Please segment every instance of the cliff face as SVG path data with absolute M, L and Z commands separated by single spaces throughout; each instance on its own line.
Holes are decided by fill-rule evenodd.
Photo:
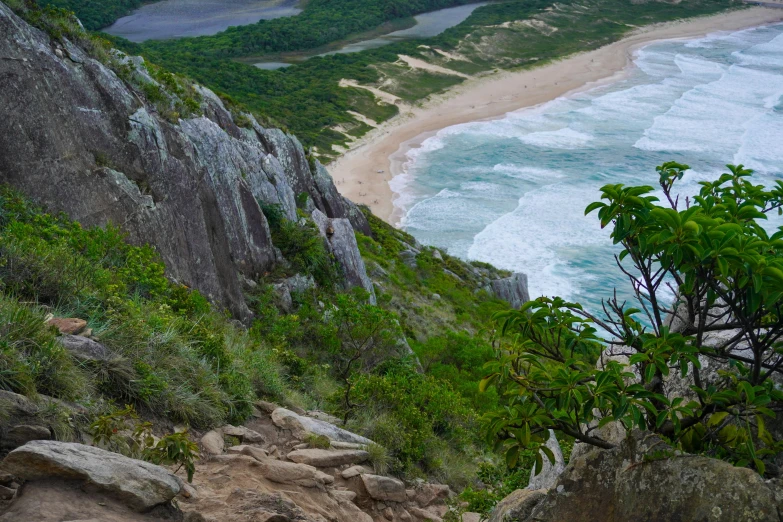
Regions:
M 202 116 L 169 122 L 129 83 L 73 43 L 57 41 L 18 18 L 7 6 L 0 2 L 0 151 L 0 182 L 10 184 L 52 211 L 62 211 L 86 226 L 113 224 L 125 230 L 133 243 L 150 243 L 158 249 L 173 279 L 196 288 L 240 317 L 249 315 L 242 296 L 242 277 L 257 278 L 283 260 L 274 245 L 259 202 L 279 205 L 288 219 L 296 219 L 296 202 L 305 200 L 331 218 L 349 218 L 354 228 L 370 232 L 362 213 L 350 202 L 340 196 L 326 170 L 315 161 L 313 169 L 297 139 L 275 129 L 264 129 L 250 117 L 250 124 L 240 129 L 214 93 L 200 88 Z M 138 60 L 125 59 L 147 83 L 155 84 Z

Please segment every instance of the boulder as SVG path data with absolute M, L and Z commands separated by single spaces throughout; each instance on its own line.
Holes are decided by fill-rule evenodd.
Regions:
M 265 458 L 261 459 L 256 459 L 256 465 L 262 476 L 271 481 L 276 483 L 296 485 L 307 487 L 315 487 L 333 483 L 335 478 L 322 472 L 313 467 L 308 465 L 282 461 L 270 458 Z
M 279 283 L 271 285 L 275 296 L 274 302 L 277 307 L 278 308 L 285 313 L 291 313 L 293 310 L 293 303 L 290 289 L 286 283 Z
M 313 276 L 297 274 L 286 279 L 285 282 L 289 289 L 290 294 L 300 294 L 317 287 Z
M 32 441 L 14 450 L 6 456 L 2 464 L 4 470 L 20 478 L 29 481 L 54 478 L 69 480 L 81 480 L 114 497 L 136 511 L 146 511 L 175 497 L 182 489 L 182 481 L 162 467 L 97 448 L 79 444 L 54 441 Z
M 407 249 L 400 252 L 399 255 L 403 263 L 407 266 L 411 268 L 417 268 L 417 263 L 416 258 L 417 254 L 414 250 Z
M 488 522 L 507 522 L 527 520 L 533 510 L 540 501 L 544 498 L 546 491 L 542 490 L 535 490 L 521 489 L 513 492 L 498 503 L 493 509 Z M 578 518 L 576 520 L 582 520 Z
M 416 506 L 408 506 L 407 511 L 412 515 L 418 520 L 432 522 L 442 522 L 442 518 L 436 514 L 428 510 L 423 509 Z
M 744 520 L 779 522 L 778 508 L 774 489 L 753 470 L 734 466 L 724 461 L 696 455 L 684 455 L 675 451 L 657 436 L 637 432 L 631 434 L 617 447 L 610 450 L 593 449 L 580 456 L 573 458 L 553 487 L 544 495 L 528 515 L 512 519 L 529 522 L 544 520 L 579 520 L 583 522 L 604 522 L 610 512 L 612 522 L 629 522 L 641 520 L 653 520 L 663 522 L 696 521 L 724 522 Z
M 290 410 L 283 408 L 278 408 L 272 412 L 271 418 L 275 425 L 283 429 L 291 430 L 296 438 L 303 439 L 310 433 L 324 436 L 333 441 L 354 443 L 368 445 L 373 443 L 371 440 L 338 427 L 327 422 L 298 414 Z
M 68 335 L 78 334 L 86 328 L 87 324 L 85 320 L 77 318 L 62 318 L 54 317 L 46 321 L 48 325 L 56 327 L 61 334 Z
M 6 449 L 16 448 L 34 440 L 49 440 L 51 437 L 51 433 L 48 427 L 37 425 L 23 425 L 12 426 L 2 437 L 0 441 L 0 446 Z
M 404 502 L 407 500 L 406 489 L 403 482 L 394 478 L 370 474 L 362 474 L 361 477 L 364 485 L 371 498 L 381 501 L 400 502 Z
M 211 430 L 202 437 L 200 442 L 203 449 L 204 453 L 211 455 L 219 455 L 223 453 L 225 445 L 223 434 L 218 430 Z
M 316 410 L 306 411 L 306 416 L 310 417 L 330 423 L 335 425 L 341 422 L 339 418 L 322 411 Z
M 331 449 L 345 449 L 358 450 L 362 450 L 366 448 L 365 444 L 354 443 L 335 441 L 331 441 Z
M 528 285 L 527 275 L 520 273 L 515 273 L 510 277 L 501 279 L 497 279 L 490 282 L 492 293 L 497 297 L 508 302 L 512 308 L 517 309 L 523 304 L 530 300 Z
M 240 454 L 252 457 L 257 460 L 261 460 L 268 457 L 268 452 L 261 448 L 251 446 L 243 445 L 235 446 L 228 449 L 226 453 L 233 454 Z
M 76 335 L 65 335 L 58 337 L 57 342 L 65 348 L 71 355 L 77 359 L 85 361 L 103 361 L 111 358 L 111 353 L 104 345 L 84 336 Z
M 481 514 L 473 512 L 466 512 L 461 515 L 461 522 L 481 522 L 482 518 Z
M 363 474 L 370 474 L 374 471 L 367 467 L 359 465 L 355 465 L 357 466 L 352 466 L 342 471 L 341 474 L 342 478 L 347 479 L 353 478 Z
M 419 506 L 423 508 L 431 505 L 437 501 L 441 501 L 449 497 L 451 493 L 449 486 L 441 484 L 435 484 L 425 483 L 416 488 L 416 493 L 415 500 Z
M 264 437 L 259 433 L 244 426 L 237 427 L 232 425 L 226 425 L 221 427 L 219 431 L 226 435 L 239 438 L 244 443 L 264 443 Z
M 543 466 L 540 473 L 536 474 L 535 469 L 531 470 L 529 484 L 526 489 L 532 490 L 545 489 L 549 489 L 556 481 L 565 468 L 565 461 L 559 444 L 555 435 L 554 431 L 549 429 L 549 438 L 546 443 L 546 447 L 553 453 L 555 460 L 553 464 L 549 459 L 542 451 L 541 454 L 543 461 Z
M 362 450 L 337 450 L 315 449 L 300 449 L 288 453 L 287 458 L 293 462 L 306 464 L 317 467 L 335 467 L 347 464 L 357 464 L 366 461 L 369 457 L 369 453 Z
M 370 302 L 376 305 L 376 300 L 373 283 L 367 275 L 364 262 L 360 254 L 354 230 L 347 219 L 335 219 L 329 218 L 323 213 L 317 209 L 312 212 L 312 217 L 321 234 L 325 239 L 330 252 L 338 262 L 345 278 L 345 286 L 348 288 L 361 287 L 370 294 Z

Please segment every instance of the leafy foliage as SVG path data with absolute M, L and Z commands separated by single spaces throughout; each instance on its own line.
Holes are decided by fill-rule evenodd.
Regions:
M 164 436 L 156 442 L 152 434 L 152 423 L 141 421 L 132 405 L 126 405 L 124 409 L 119 409 L 96 418 L 89 428 L 94 444 L 111 451 L 135 458 L 139 458 L 156 464 L 177 465 L 186 469 L 188 482 L 192 482 L 192 478 L 195 471 L 195 461 L 198 457 L 198 445 L 189 439 L 186 432 L 173 433 Z
M 783 444 L 764 427 L 782 409 L 783 393 L 775 382 L 783 373 L 783 319 L 780 312 L 783 295 L 783 227 L 771 234 L 761 223 L 783 206 L 783 181 L 769 189 L 751 182 L 751 170 L 729 164 L 729 172 L 710 182 L 702 182 L 700 194 L 682 199 L 673 190 L 688 166 L 671 162 L 658 167 L 663 204 L 652 193 L 653 187 L 603 186 L 602 201 L 591 204 L 585 212 L 597 211 L 602 227 L 612 226 L 611 239 L 622 248 L 617 258 L 618 268 L 626 275 L 638 302 L 635 309 L 614 298 L 606 299 L 600 316 L 559 298 L 540 298 L 527 304 L 520 310 L 496 314 L 503 333 L 511 337 L 498 361 L 489 364 L 490 374 L 481 385 L 495 384 L 508 395 L 507 406 L 489 416 L 489 438 L 505 448 L 509 464 L 514 464 L 524 449 L 541 447 L 548 428 L 554 428 L 580 441 L 602 447 L 613 446 L 601 438 L 599 428 L 609 422 L 659 434 L 688 451 L 700 452 L 753 468 L 764 475 L 767 461 L 783 450 Z M 674 304 L 666 301 L 666 292 L 677 294 Z M 677 381 L 689 385 L 678 392 Z
M 431 377 L 420 374 L 404 363 L 388 363 L 372 374 L 356 375 L 351 390 L 351 404 L 368 420 L 366 434 L 389 451 L 393 460 L 391 471 L 413 471 L 417 465 L 426 472 L 436 473 L 442 464 L 442 458 L 449 452 L 470 452 L 475 416 L 467 402 L 446 384 Z
M 178 469 L 185 467 L 188 482 L 192 482 L 193 475 L 195 471 L 195 461 L 199 458 L 198 445 L 189 439 L 187 432 L 179 432 L 163 436 L 157 443 L 147 448 L 144 453 L 143 458 L 146 460 L 156 464 L 179 465 Z

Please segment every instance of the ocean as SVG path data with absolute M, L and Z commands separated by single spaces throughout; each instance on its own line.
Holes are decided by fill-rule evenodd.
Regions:
M 620 81 L 509 114 L 498 120 L 469 123 L 446 128 L 408 152 L 402 173 L 390 181 L 402 227 L 424 244 L 440 247 L 461 258 L 482 261 L 528 275 L 531 296 L 561 296 L 595 310 L 616 288 L 620 297 L 630 297 L 628 281 L 615 265 L 614 256 L 620 250 L 611 243 L 608 230 L 601 230 L 595 213 L 585 217 L 584 207 L 600 198 L 600 186 L 611 183 L 657 186 L 656 166 L 672 159 L 692 167 L 678 185 L 682 197 L 698 193 L 699 181 L 716 178 L 729 162 L 755 169 L 755 182 L 766 184 L 783 177 L 783 24 L 728 33 L 717 33 L 699 39 L 662 41 L 637 50 L 632 69 Z

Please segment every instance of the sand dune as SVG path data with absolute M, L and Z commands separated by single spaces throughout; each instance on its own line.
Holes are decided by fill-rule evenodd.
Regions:
M 502 72 L 480 78 L 473 78 L 418 107 L 400 106 L 401 114 L 372 130 L 329 168 L 341 192 L 355 202 L 369 205 L 376 215 L 392 223 L 397 222 L 398 216 L 393 216 L 393 194 L 388 185 L 389 180 L 401 171 L 407 151 L 420 145 L 422 141 L 439 130 L 452 125 L 501 117 L 508 112 L 540 104 L 572 92 L 589 88 L 619 79 L 629 65 L 636 49 L 658 40 L 699 37 L 716 31 L 734 30 L 783 21 L 783 9 L 754 7 L 749 9 L 712 16 L 645 27 L 619 41 L 596 50 L 576 55 L 542 67 L 518 72 Z

